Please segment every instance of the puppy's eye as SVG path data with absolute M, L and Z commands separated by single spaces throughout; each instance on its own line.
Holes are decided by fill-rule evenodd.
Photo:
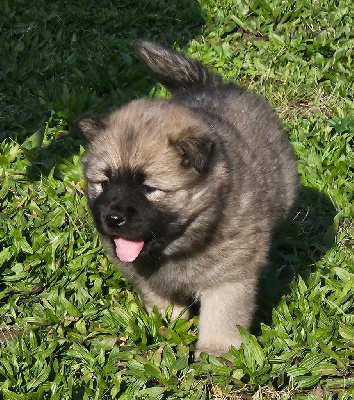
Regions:
M 143 184 L 141 187 L 143 192 L 148 194 L 151 193 L 152 193 L 157 190 L 157 188 L 149 186 L 150 185 Z
M 103 180 L 105 181 L 101 181 L 100 184 L 103 189 L 106 189 L 109 185 L 110 181 L 108 180 Z

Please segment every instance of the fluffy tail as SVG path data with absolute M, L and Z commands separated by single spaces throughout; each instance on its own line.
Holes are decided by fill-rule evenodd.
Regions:
M 200 88 L 206 86 L 213 86 L 221 83 L 221 76 L 212 74 L 208 71 L 206 67 L 199 62 L 186 57 L 175 51 L 150 42 L 141 40 L 133 42 L 142 58 L 143 59 L 155 78 L 173 93 L 179 92 L 196 88 Z

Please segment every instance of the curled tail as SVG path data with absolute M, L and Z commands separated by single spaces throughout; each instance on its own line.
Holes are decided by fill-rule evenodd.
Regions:
M 208 71 L 206 67 L 199 62 L 191 59 L 173 50 L 161 46 L 151 42 L 140 40 L 142 41 L 133 41 L 136 48 L 155 78 L 173 93 L 180 92 L 186 90 L 195 89 L 207 86 L 213 86 L 221 83 L 221 76 L 215 75 Z

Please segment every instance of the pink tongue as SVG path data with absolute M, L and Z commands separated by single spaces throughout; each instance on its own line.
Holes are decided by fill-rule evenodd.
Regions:
M 114 238 L 114 240 L 116 248 L 116 254 L 119 259 L 123 262 L 133 262 L 139 255 L 142 250 L 144 245 L 144 241 L 133 241 L 118 237 Z

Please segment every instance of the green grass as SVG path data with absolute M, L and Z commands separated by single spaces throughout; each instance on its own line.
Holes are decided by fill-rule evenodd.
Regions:
M 354 397 L 354 191 L 353 16 L 351 0 L 289 1 L 200 0 L 198 4 L 187 1 L 74 1 L 32 2 L 3 0 L 0 22 L 0 399 L 248 399 L 349 399 Z M 197 318 L 169 322 L 170 313 L 146 315 L 134 290 L 111 265 L 105 256 L 90 218 L 84 196 L 80 158 L 85 150 L 71 123 L 84 111 L 102 112 L 137 97 L 148 95 L 165 96 L 166 91 L 151 80 L 130 46 L 131 40 L 141 37 L 180 48 L 218 71 L 227 79 L 239 81 L 269 99 L 284 122 L 296 153 L 303 186 L 295 217 L 263 276 L 259 295 L 261 328 L 253 336 L 241 329 L 245 341 L 240 350 L 231 350 L 223 361 L 204 355 L 201 362 L 193 363 L 190 357 L 197 334 Z

